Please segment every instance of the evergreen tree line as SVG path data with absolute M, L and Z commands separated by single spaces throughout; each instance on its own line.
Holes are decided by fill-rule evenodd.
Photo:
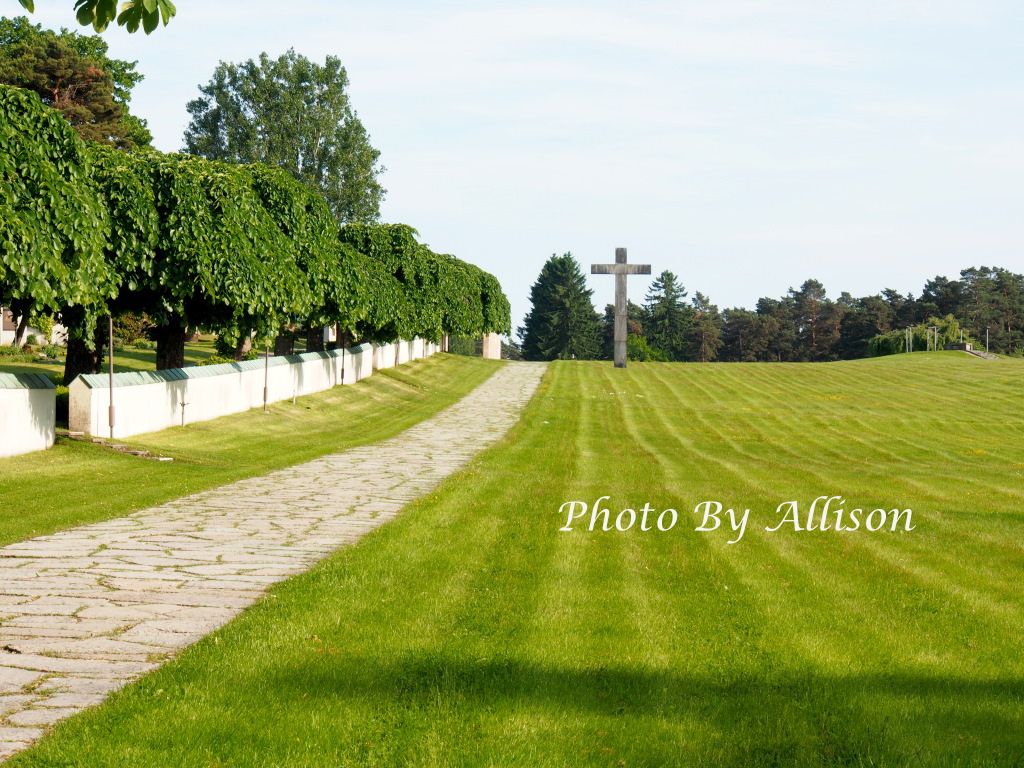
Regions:
M 919 297 L 887 289 L 879 294 L 856 298 L 846 291 L 833 300 L 819 281 L 811 279 L 779 298 L 761 297 L 753 310 L 736 308 L 721 310 L 699 291 L 691 299 L 676 275 L 666 269 L 652 283 L 642 305 L 628 302 L 628 355 L 631 360 L 678 361 L 810 362 L 860 358 L 903 351 L 908 327 L 916 350 L 926 349 L 928 328 L 937 327 L 939 344 L 965 339 L 983 347 L 987 337 L 992 352 L 1017 356 L 1024 354 L 1024 276 L 999 267 L 981 267 L 963 269 L 958 280 L 939 276 L 927 281 Z M 579 264 L 569 253 L 549 258 L 531 292 L 532 308 L 519 332 L 524 358 L 534 360 L 567 359 L 611 359 L 615 309 L 609 304 L 602 316 L 596 311 Z

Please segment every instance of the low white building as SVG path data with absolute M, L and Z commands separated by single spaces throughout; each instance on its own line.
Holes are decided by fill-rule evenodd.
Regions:
M 0 320 L 0 346 L 14 344 L 19 318 L 12 315 L 8 307 L 2 307 L 2 320 Z M 26 338 L 30 335 L 36 335 L 39 344 L 54 344 L 65 345 L 67 340 L 67 332 L 63 325 L 54 322 L 53 331 L 49 338 L 45 337 L 39 329 L 29 326 L 26 332 Z

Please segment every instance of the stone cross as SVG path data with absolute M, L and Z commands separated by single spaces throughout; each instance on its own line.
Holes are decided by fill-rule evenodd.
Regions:
M 614 334 L 614 365 L 618 368 L 625 368 L 627 356 L 627 291 L 626 276 L 633 274 L 651 274 L 651 265 L 641 265 L 627 264 L 627 248 L 616 248 L 615 264 L 591 264 L 591 274 L 615 274 L 615 311 Z

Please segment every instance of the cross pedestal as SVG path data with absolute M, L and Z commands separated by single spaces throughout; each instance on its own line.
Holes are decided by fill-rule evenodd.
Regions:
M 614 264 L 591 264 L 591 274 L 615 274 L 614 356 L 614 366 L 618 368 L 625 368 L 627 359 L 627 275 L 638 274 L 651 275 L 651 265 L 643 265 L 627 264 L 627 248 L 616 248 Z

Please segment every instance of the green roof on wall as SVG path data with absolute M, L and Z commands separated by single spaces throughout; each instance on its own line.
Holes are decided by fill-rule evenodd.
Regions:
M 37 373 L 25 373 L 21 374 L 5 373 L 0 373 L 0 389 L 55 389 L 54 383 L 45 375 Z
M 230 373 L 261 369 L 266 365 L 273 367 L 322 359 L 331 359 L 342 355 L 342 350 L 321 351 L 282 356 L 273 356 L 266 360 L 262 358 L 257 359 L 212 365 L 149 371 L 138 371 L 115 373 L 113 377 L 115 387 L 130 386 L 190 379 L 206 378 Z M 109 374 L 103 374 L 82 374 L 77 378 L 93 389 L 109 388 Z M 370 344 L 364 344 L 347 350 L 350 355 L 359 354 L 370 350 Z

